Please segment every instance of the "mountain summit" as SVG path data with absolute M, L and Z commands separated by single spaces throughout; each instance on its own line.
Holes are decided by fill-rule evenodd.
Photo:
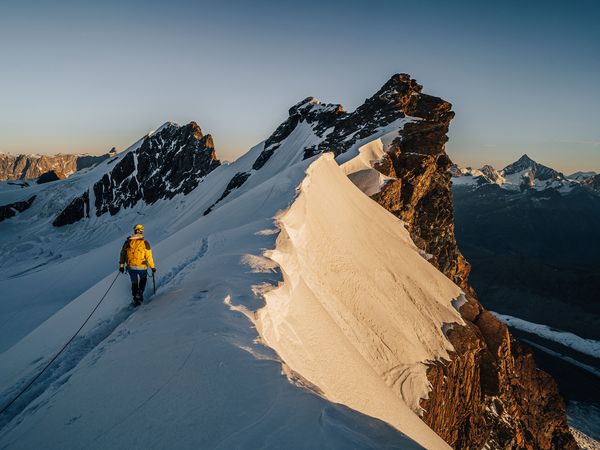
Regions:
M 512 180 L 521 182 L 529 187 L 546 186 L 553 186 L 567 182 L 566 177 L 561 173 L 553 169 L 538 163 L 524 154 L 518 161 L 505 167 L 500 173 L 506 178 L 509 184 Z

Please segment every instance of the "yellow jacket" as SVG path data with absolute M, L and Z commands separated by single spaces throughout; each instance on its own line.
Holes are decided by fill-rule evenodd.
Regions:
M 125 242 L 121 250 L 119 263 L 122 268 L 125 264 L 132 269 L 140 269 L 155 268 L 152 252 L 150 245 L 144 238 L 143 235 L 135 235 L 129 237 Z

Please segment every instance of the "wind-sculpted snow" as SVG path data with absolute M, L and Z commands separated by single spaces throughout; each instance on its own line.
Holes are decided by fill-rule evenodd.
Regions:
M 385 421 L 408 433 L 421 434 L 424 425 L 410 409 L 420 413 L 420 399 L 427 396 L 429 386 L 426 362 L 447 357 L 452 348 L 442 332 L 444 323 L 463 322 L 451 302 L 462 294 L 460 289 L 422 258 L 400 221 L 371 200 L 352 184 L 330 154 L 321 157 L 310 166 L 297 198 L 289 209 L 277 217 L 281 229 L 276 248 L 265 255 L 279 263 L 285 280 L 279 288 L 265 292 L 266 306 L 258 312 L 257 326 L 261 334 L 291 368 L 320 388 L 329 399 L 342 403 Z M 357 391 L 348 386 L 361 386 Z

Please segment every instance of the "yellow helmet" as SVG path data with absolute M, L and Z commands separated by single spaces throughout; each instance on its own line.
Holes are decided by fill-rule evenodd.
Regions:
M 136 224 L 134 227 L 134 233 L 137 234 L 143 234 L 144 232 L 144 228 L 142 224 Z

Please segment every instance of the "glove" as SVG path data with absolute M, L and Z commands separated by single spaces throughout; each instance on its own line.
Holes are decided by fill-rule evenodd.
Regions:
M 151 268 L 151 270 L 153 274 L 156 273 L 156 268 Z
M 123 265 L 122 264 L 119 268 L 120 273 L 124 273 L 125 269 Z

